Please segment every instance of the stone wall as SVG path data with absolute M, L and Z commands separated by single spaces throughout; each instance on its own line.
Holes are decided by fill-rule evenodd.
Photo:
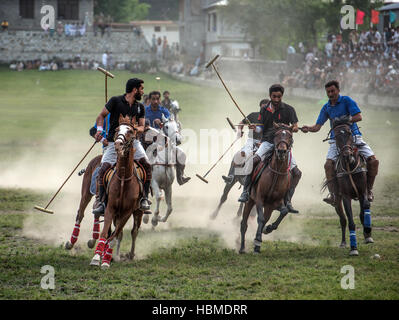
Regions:
M 111 52 L 115 62 L 148 61 L 152 60 L 151 50 L 150 46 L 144 37 L 138 37 L 132 32 L 111 32 L 110 36 L 104 35 L 102 38 L 101 35 L 94 36 L 93 32 L 87 32 L 84 36 L 78 37 L 70 37 L 54 34 L 52 37 L 42 31 L 9 31 L 7 32 L 0 32 L 0 63 L 8 63 L 21 60 L 23 61 L 39 59 L 44 61 L 56 58 L 63 60 L 73 59 L 79 55 L 83 59 L 101 61 L 102 54 L 106 51 Z

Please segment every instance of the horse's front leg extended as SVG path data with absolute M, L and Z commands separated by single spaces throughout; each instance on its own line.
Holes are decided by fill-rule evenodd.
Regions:
M 350 236 L 350 244 L 351 248 L 350 255 L 356 256 L 359 254 L 357 248 L 356 230 L 356 226 L 353 219 L 351 200 L 349 197 L 345 196 L 343 198 L 343 203 L 345 210 L 346 215 L 348 220 Z
M 152 182 L 152 186 L 156 201 L 156 207 L 151 222 L 153 226 L 153 227 L 157 226 L 159 219 L 159 210 L 161 199 L 161 191 L 157 183 L 153 177 Z
M 212 220 L 216 218 L 219 212 L 221 207 L 227 199 L 229 193 L 232 188 L 237 181 L 235 178 L 231 184 L 226 184 L 224 188 L 223 193 L 221 197 L 218 205 L 214 212 L 212 213 L 210 217 Z M 244 205 L 243 204 L 242 202 L 240 206 Z
M 262 241 L 262 231 L 264 227 L 266 222 L 265 217 L 263 205 L 259 200 L 256 204 L 257 216 L 257 221 L 258 225 L 256 233 L 256 236 L 254 240 L 254 252 L 256 253 L 260 253 L 260 249 Z M 269 216 L 268 220 L 271 217 Z
M 340 248 L 345 248 L 346 246 L 346 232 L 347 220 L 343 209 L 342 202 L 342 198 L 341 196 L 337 196 L 336 200 L 337 206 L 336 204 L 335 210 L 338 216 L 339 216 L 341 229 L 341 241 Z
M 100 265 L 100 261 L 103 254 L 105 248 L 108 235 L 108 232 L 111 226 L 115 210 L 113 209 L 108 206 L 105 210 L 104 221 L 104 226 L 102 231 L 100 234 L 100 238 L 98 243 L 96 247 L 95 254 L 91 261 L 90 265 L 98 266 Z
M 249 201 L 245 203 L 244 209 L 242 217 L 240 230 L 241 236 L 241 244 L 240 248 L 239 253 L 245 253 L 245 236 L 248 226 L 248 218 L 253 207 L 255 203 L 252 199 L 249 199 Z
M 363 226 L 363 234 L 365 239 L 365 243 L 367 244 L 371 243 L 375 243 L 371 235 L 372 230 L 371 217 L 370 203 L 367 198 L 367 194 L 365 192 L 359 200 L 360 204 L 360 220 Z
M 273 223 L 266 226 L 262 231 L 263 233 L 268 234 L 277 229 L 282 220 L 283 220 L 289 211 L 288 210 L 283 201 L 277 206 L 279 206 L 278 210 L 280 211 L 280 215 L 279 216 Z
M 131 249 L 127 256 L 131 260 L 134 258 L 135 254 L 135 249 L 136 239 L 138 234 L 142 219 L 143 214 L 142 211 L 136 211 L 133 215 L 133 227 L 131 231 L 132 242 L 131 245 Z
M 166 187 L 165 192 L 165 198 L 167 205 L 167 211 L 165 216 L 161 218 L 160 222 L 166 222 L 172 211 L 173 210 L 172 205 L 172 185 L 170 185 Z

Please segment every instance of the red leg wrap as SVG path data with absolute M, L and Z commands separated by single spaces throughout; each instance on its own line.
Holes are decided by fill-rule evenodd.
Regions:
M 106 263 L 110 264 L 111 259 L 112 257 L 113 249 L 108 247 L 105 253 L 102 261 Z
M 93 231 L 92 238 L 97 240 L 99 238 L 100 230 L 100 225 L 99 218 L 95 218 L 93 227 Z
M 101 238 L 98 243 L 96 247 L 95 255 L 96 254 L 102 255 L 104 250 L 106 239 L 102 238 Z
M 79 224 L 75 224 L 75 225 L 71 238 L 70 242 L 73 244 L 76 243 L 77 240 L 79 235 L 80 230 L 80 226 Z

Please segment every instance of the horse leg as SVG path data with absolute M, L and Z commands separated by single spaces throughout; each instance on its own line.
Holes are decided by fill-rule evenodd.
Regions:
M 90 192 L 90 179 L 86 177 L 86 172 L 82 183 L 82 187 L 80 204 L 78 209 L 74 228 L 71 236 L 70 241 L 66 242 L 65 247 L 68 250 L 72 249 L 72 248 L 78 239 L 79 234 L 80 230 L 80 224 L 84 217 L 84 212 L 92 197 L 91 193 Z
M 357 256 L 359 254 L 357 249 L 356 228 L 353 218 L 351 203 L 351 199 L 349 197 L 345 196 L 343 198 L 343 203 L 345 210 L 346 215 L 348 220 L 350 236 L 350 242 L 351 250 L 349 254 L 349 255 L 353 256 Z
M 116 262 L 120 261 L 121 257 L 120 259 L 120 247 L 123 237 L 123 230 L 121 230 L 121 232 L 119 234 L 117 238 L 116 251 L 115 256 L 114 254 L 113 258 Z
M 256 236 L 254 240 L 254 252 L 256 253 L 260 253 L 260 249 L 262 241 L 262 231 L 266 222 L 262 203 L 261 202 L 257 202 L 256 204 L 257 216 L 257 221 L 258 225 L 256 233 Z
M 337 196 L 336 200 L 337 206 L 336 204 L 335 210 L 338 216 L 339 216 L 341 229 L 341 241 L 340 248 L 345 248 L 346 246 L 346 230 L 347 222 L 345 214 L 343 209 L 342 202 L 342 198 L 341 196 Z
M 287 207 L 286 207 L 284 203 L 282 203 L 279 208 L 280 214 L 278 218 L 271 224 L 267 225 L 262 231 L 264 234 L 268 234 L 277 229 L 282 220 L 283 220 L 288 213 L 289 212 Z
M 91 261 L 90 265 L 98 266 L 100 265 L 100 261 L 103 254 L 108 236 L 109 230 L 111 226 L 113 218 L 114 213 L 113 209 L 106 207 L 104 218 L 104 226 L 102 232 L 101 232 L 99 241 L 96 247 L 95 254 Z
M 244 208 L 242 217 L 240 230 L 241 234 L 241 244 L 240 248 L 239 253 L 245 253 L 245 234 L 247 230 L 248 226 L 248 218 L 252 209 L 255 204 L 254 200 L 252 200 L 251 197 L 247 203 L 246 201 Z
M 223 193 L 221 197 L 218 205 L 214 212 L 211 214 L 210 219 L 215 220 L 219 212 L 221 207 L 227 199 L 229 193 L 232 188 L 237 181 L 235 178 L 231 184 L 226 184 L 224 188 Z
M 160 222 L 166 222 L 173 209 L 172 206 L 172 185 L 170 185 L 166 187 L 165 192 L 165 200 L 167 204 L 167 211 L 165 216 L 161 218 Z
M 92 234 L 92 239 L 88 240 L 87 244 L 90 249 L 92 249 L 94 246 L 99 237 L 100 231 L 100 216 L 98 215 L 94 215 L 93 229 Z
M 156 208 L 154 212 L 154 214 L 151 220 L 152 226 L 154 227 L 158 225 L 159 217 L 159 210 L 161 199 L 161 191 L 156 181 L 153 178 L 152 182 L 152 186 L 153 190 L 156 200 Z
M 130 217 L 129 211 L 124 211 L 126 212 L 121 212 L 121 218 L 119 218 L 117 222 L 115 227 L 115 231 L 113 233 L 107 240 L 108 246 L 106 246 L 106 250 L 105 250 L 101 266 L 102 269 L 106 269 L 110 267 L 110 263 L 112 258 L 113 252 L 113 247 L 115 246 L 116 240 L 122 232 L 123 228 L 127 221 Z
M 243 207 L 244 203 L 241 202 L 239 208 L 237 212 L 237 218 L 239 218 L 241 216 L 243 211 Z
M 133 215 L 133 227 L 131 231 L 131 235 L 132 239 L 131 248 L 130 252 L 127 255 L 128 259 L 132 260 L 134 258 L 135 254 L 135 243 L 138 233 L 141 224 L 143 213 L 140 211 L 136 211 Z
M 370 203 L 368 199 L 366 194 L 365 194 L 359 199 L 360 205 L 360 220 L 363 226 L 363 233 L 365 240 L 365 244 L 374 243 L 374 241 L 372 237 L 371 236 L 372 227 L 371 226 L 371 218 Z

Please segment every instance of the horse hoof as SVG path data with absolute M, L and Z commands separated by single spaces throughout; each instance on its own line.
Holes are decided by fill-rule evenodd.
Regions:
M 143 220 L 143 223 L 147 224 L 149 221 L 149 215 L 144 215 L 143 218 L 142 222 Z
M 96 239 L 92 239 L 88 240 L 87 244 L 88 248 L 92 249 L 94 246 L 96 242 Z
M 121 257 L 117 255 L 116 255 L 112 257 L 113 261 L 118 262 L 121 260 Z
M 255 246 L 254 249 L 254 253 L 256 254 L 260 254 L 260 246 Z
M 354 249 L 356 250 L 351 250 L 349 254 L 351 256 L 358 256 L 359 254 L 358 250 Z
M 151 219 L 152 226 L 154 227 L 158 225 L 158 220 L 155 216 L 153 219 Z
M 245 249 L 240 249 L 239 252 L 239 254 L 245 254 L 245 252 L 246 254 Z
M 262 233 L 267 234 L 271 233 L 272 231 L 276 229 L 277 228 L 275 228 L 271 225 L 267 225 L 262 231 Z
M 374 243 L 374 241 L 372 237 L 368 237 L 365 239 L 365 243 L 367 244 Z
M 96 254 L 93 258 L 90 263 L 91 266 L 99 266 L 100 264 L 100 255 L 98 254 Z
M 110 268 L 110 264 L 106 262 L 103 262 L 101 266 L 101 269 L 106 270 L 104 269 L 109 269 Z
M 340 246 L 338 247 L 342 248 L 346 248 L 346 242 L 341 242 Z
M 70 250 L 72 249 L 73 245 L 72 243 L 68 241 L 67 243 L 66 241 L 65 248 L 65 249 Z
M 215 212 L 211 214 L 210 217 L 211 220 L 215 220 L 217 216 L 217 213 Z

